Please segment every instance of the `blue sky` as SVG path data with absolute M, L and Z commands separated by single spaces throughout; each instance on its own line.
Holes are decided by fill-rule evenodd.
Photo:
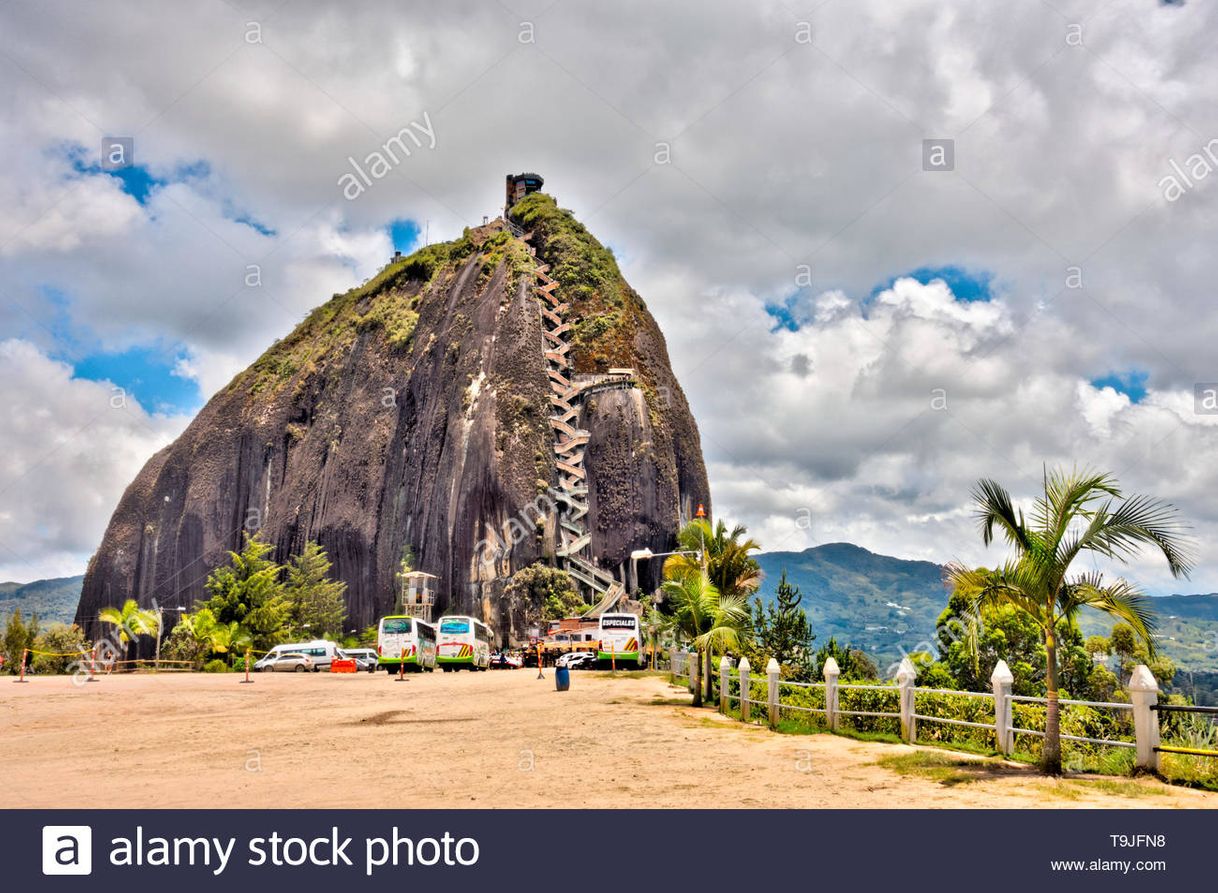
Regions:
M 146 346 L 136 346 L 121 352 L 91 354 L 76 362 L 74 377 L 94 381 L 108 381 L 134 396 L 145 409 L 162 414 L 193 413 L 201 407 L 202 399 L 197 383 L 192 379 L 175 373 L 175 366 L 182 353 L 175 351 Z
M 884 291 L 890 289 L 897 280 L 903 278 L 912 278 L 923 284 L 936 280 L 943 280 L 958 301 L 969 303 L 977 301 L 989 301 L 993 296 L 991 288 L 993 274 L 985 271 L 973 270 L 957 265 L 947 265 L 938 267 L 924 266 L 911 271 L 895 275 L 874 286 L 863 303 L 864 308 Z M 775 321 L 773 332 L 783 328 L 794 333 L 811 321 L 800 317 L 800 305 L 802 290 L 788 296 L 781 304 L 770 303 L 766 307 L 766 311 Z M 813 287 L 812 291 L 819 292 L 824 287 Z
M 395 250 L 407 254 L 411 252 L 418 243 L 421 230 L 417 222 L 407 218 L 400 218 L 390 222 L 388 229 Z
M 1133 404 L 1139 403 L 1144 399 L 1147 393 L 1146 383 L 1149 377 L 1147 371 L 1133 369 L 1122 372 L 1113 372 L 1091 381 L 1092 386 L 1098 389 L 1110 388 L 1127 396 Z
M 189 351 L 181 344 L 141 344 L 115 351 L 101 351 L 90 347 L 91 333 L 72 330 L 70 326 L 71 296 L 48 286 L 42 291 L 48 302 L 61 309 L 62 323 L 54 326 L 58 356 L 74 368 L 74 378 L 111 383 L 122 388 L 149 411 L 164 414 L 192 414 L 202 407 L 203 397 L 196 382 L 182 373 L 178 366 L 179 359 L 189 358 Z M 80 144 L 68 143 L 58 149 L 68 158 L 75 173 L 84 176 L 109 176 L 118 181 L 123 191 L 145 207 L 156 191 L 171 183 L 196 183 L 212 177 L 212 167 L 205 159 L 179 165 L 163 175 L 145 165 L 137 163 L 118 170 L 103 170 L 93 152 Z M 421 233 L 420 225 L 412 219 L 400 218 L 389 221 L 385 228 L 396 250 L 408 253 L 419 245 Z M 263 236 L 273 238 L 278 235 L 276 228 L 227 200 L 224 204 L 224 216 L 250 227 Z

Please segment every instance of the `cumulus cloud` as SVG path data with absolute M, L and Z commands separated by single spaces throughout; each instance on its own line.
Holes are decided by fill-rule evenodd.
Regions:
M 52 360 L 27 341 L 9 339 L 0 342 L 0 412 L 6 423 L 0 427 L 0 456 L 4 456 L 0 476 L 0 579 L 23 581 L 42 577 L 75 575 L 83 571 L 82 557 L 94 551 L 118 496 L 151 454 L 169 443 L 186 425 L 188 418 L 150 415 L 128 394 L 110 383 L 74 379 L 69 365 Z
M 1165 199 L 1159 181 L 1218 134 L 1218 61 L 1210 49 L 1218 15 L 1212 4 L 1006 4 L 919 2 L 670 4 L 516 1 L 504 4 L 221 5 L 170 10 L 132 3 L 121 12 L 67 3 L 9 4 L 0 11 L 0 66 L 6 77 L 0 135 L 7 163 L 0 175 L 0 330 L 57 370 L 60 386 L 13 410 L 75 419 L 82 387 L 62 365 L 83 350 L 158 344 L 207 397 L 319 302 L 373 273 L 393 249 L 385 227 L 406 218 L 440 239 L 497 212 L 504 172 L 532 168 L 615 252 L 659 320 L 703 433 L 717 510 L 747 522 L 771 549 L 842 539 L 911 558 L 997 560 L 980 549 L 965 503 L 971 481 L 989 474 L 1030 495 L 1046 462 L 1111 467 L 1128 486 L 1176 500 L 1194 523 L 1203 548 L 1218 531 L 1218 512 L 1206 500 L 1215 417 L 1194 412 L 1193 384 L 1218 379 L 1212 358 L 1218 318 L 1209 310 L 1218 178 L 1197 181 L 1176 202 Z M 85 508 L 48 500 L 40 511 L 47 525 L 77 532 L 19 549 L 23 557 L 88 555 L 88 529 L 99 531 L 137 461 L 117 464 Z M 336 185 L 350 157 L 361 158 L 425 113 L 436 129 L 436 149 L 420 149 L 353 202 Z M 103 136 L 133 136 L 136 159 L 157 182 L 141 202 L 110 176 L 73 165 L 74 152 L 95 152 Z M 914 270 L 972 270 L 989 284 L 983 301 Z M 122 455 L 147 454 L 176 422 L 147 417 L 156 435 L 117 434 Z M 954 139 L 955 171 L 922 170 L 923 139 Z M 1141 399 L 1090 382 L 1135 369 L 1147 375 Z M 1195 588 L 1218 589 L 1218 566 L 1205 552 Z M 1158 589 L 1173 586 L 1151 562 L 1135 570 Z M 55 455 L 26 476 L 58 474 Z

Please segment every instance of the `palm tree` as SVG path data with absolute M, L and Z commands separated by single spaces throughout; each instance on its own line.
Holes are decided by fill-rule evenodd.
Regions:
M 155 610 L 141 608 L 135 599 L 127 599 L 121 608 L 110 606 L 103 608 L 99 611 L 99 621 L 115 627 L 117 640 L 123 647 L 125 653 L 130 643 L 137 637 L 156 634 L 159 626 L 159 616 Z
M 194 639 L 212 653 L 223 654 L 248 648 L 252 642 L 250 634 L 236 622 L 223 623 L 217 620 L 213 612 L 207 608 L 202 608 L 194 614 L 183 617 L 182 621 Z
M 662 585 L 674 608 L 673 622 L 676 630 L 692 641 L 695 651 L 693 672 L 694 694 L 693 707 L 702 706 L 703 700 L 701 681 L 703 654 L 709 656 L 717 648 L 739 648 L 739 634 L 747 622 L 748 614 L 745 600 L 742 596 L 722 594 L 702 568 L 665 581 Z
M 708 519 L 697 518 L 684 526 L 678 533 L 678 548 L 683 551 L 670 557 L 665 563 L 664 572 L 666 578 L 675 579 L 688 574 L 695 574 L 705 569 L 711 583 L 725 596 L 739 598 L 746 604 L 747 597 L 758 589 L 762 578 L 760 567 L 750 553 L 760 549 L 760 545 L 753 539 L 747 537 L 747 529 L 742 525 L 736 525 L 730 529 L 722 519 L 712 525 Z M 706 653 L 705 681 L 706 699 L 713 698 L 713 648 Z
M 1190 545 L 1173 505 L 1143 495 L 1124 496 L 1112 474 L 1056 470 L 1044 473 L 1043 496 L 1037 497 L 1029 520 L 1014 506 L 1010 494 L 994 480 L 982 479 L 971 491 L 984 544 L 991 544 L 996 528 L 1016 551 L 1013 558 L 994 570 L 971 569 L 954 562 L 947 567 L 945 580 L 972 601 L 975 609 L 1009 603 L 1030 615 L 1042 629 L 1046 651 L 1046 724 L 1041 767 L 1051 775 L 1062 772 L 1056 631 L 1060 620 L 1073 621 L 1081 607 L 1092 607 L 1128 624 L 1153 653 L 1154 620 L 1146 596 L 1135 584 L 1120 578 L 1108 582 L 1099 571 L 1070 574 L 1071 565 L 1085 553 L 1125 563 L 1145 545 L 1162 552 L 1174 577 L 1187 577 L 1191 568 Z
M 654 670 L 657 666 L 656 655 L 659 647 L 666 634 L 671 630 L 671 620 L 655 607 L 653 606 L 648 608 L 643 617 L 642 626 L 645 642 L 651 653 L 650 668 Z

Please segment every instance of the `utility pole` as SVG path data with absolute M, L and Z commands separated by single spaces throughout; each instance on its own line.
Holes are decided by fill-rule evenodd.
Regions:
M 157 634 L 155 656 L 155 663 L 154 670 L 159 673 L 160 665 L 161 644 L 163 631 L 163 607 L 157 604 Z

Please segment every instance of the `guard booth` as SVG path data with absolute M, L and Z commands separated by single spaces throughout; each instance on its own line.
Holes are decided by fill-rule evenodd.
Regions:
M 506 180 L 504 215 L 506 219 L 512 206 L 527 195 L 540 190 L 544 184 L 543 178 L 539 174 L 526 172 L 514 175 L 507 175 Z
M 399 609 L 399 614 L 415 617 L 429 623 L 432 619 L 435 596 L 435 582 L 438 578 L 434 575 L 418 571 L 413 571 L 401 576 L 403 582 L 402 586 Z

